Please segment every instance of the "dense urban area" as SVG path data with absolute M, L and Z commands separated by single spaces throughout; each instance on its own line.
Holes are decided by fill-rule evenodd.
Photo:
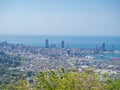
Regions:
M 48 40 L 49 39 L 45 40 L 45 47 L 36 47 L 20 44 L 14 44 L 6 42 L 0 42 L 0 84 L 3 85 L 7 85 L 18 80 L 19 78 L 24 77 L 25 82 L 26 81 L 35 83 L 34 81 L 35 77 L 39 74 L 40 71 L 45 72 L 47 72 L 51 70 L 56 72 L 60 70 L 62 68 L 66 71 L 70 70 L 74 70 L 78 73 L 81 73 L 85 71 L 83 70 L 89 69 L 93 71 L 99 76 L 100 80 L 102 80 L 101 75 L 105 74 L 109 75 L 107 76 L 113 80 L 117 80 L 120 79 L 120 57 L 118 57 L 114 55 L 116 54 L 119 56 L 120 56 L 120 52 L 115 50 L 114 49 L 114 44 L 112 50 L 107 50 L 105 47 L 105 43 L 102 44 L 101 48 L 99 48 L 98 49 L 97 44 L 95 49 L 87 49 L 69 48 L 65 48 L 64 43 L 64 41 L 61 41 L 61 47 L 59 48 L 58 49 L 55 45 L 49 46 Z M 57 90 L 55 89 L 41 89 L 44 90 Z M 92 89 L 80 89 L 81 90 L 94 90 Z M 68 90 L 66 89 L 56 89 L 59 90 Z M 93 89 L 95 90 L 101 90 L 103 89 Z M 104 58 L 106 58 L 109 60 L 104 60 Z M 109 53 L 111 56 L 108 57 Z M 72 89 L 67 89 L 70 90 L 74 90 Z M 15 89 L 11 89 L 9 90 L 13 90 Z M 80 90 L 78 89 L 76 89 L 76 90 Z M 28 89 L 23 89 L 26 90 Z

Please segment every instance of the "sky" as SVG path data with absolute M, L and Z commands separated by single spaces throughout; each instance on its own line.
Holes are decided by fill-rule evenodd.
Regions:
M 120 0 L 0 0 L 0 35 L 87 35 L 91 36 L 92 35 L 97 36 L 95 35 L 104 36 L 120 36 Z

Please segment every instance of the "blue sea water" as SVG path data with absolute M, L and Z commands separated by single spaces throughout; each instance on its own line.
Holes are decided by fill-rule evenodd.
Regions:
M 106 48 L 106 49 L 110 49 L 108 50 L 112 49 L 112 44 L 114 44 L 114 48 L 115 50 L 119 50 L 120 52 L 120 36 L 42 36 L 26 35 L 7 35 L 9 36 L 5 35 L 1 35 L 0 38 L 0 42 L 5 41 L 10 42 L 8 43 L 23 44 L 33 46 L 44 47 L 45 45 L 45 39 L 48 39 L 49 40 L 49 44 L 56 44 L 57 47 L 60 47 L 61 43 L 61 42 L 63 39 L 65 43 L 65 47 L 74 48 L 81 48 L 92 49 L 96 47 L 96 45 L 97 43 L 98 47 L 101 47 L 101 45 L 104 41 L 105 42 Z

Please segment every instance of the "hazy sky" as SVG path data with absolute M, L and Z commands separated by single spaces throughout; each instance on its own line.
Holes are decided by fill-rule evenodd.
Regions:
M 0 34 L 5 35 L 11 34 L 20 35 L 46 35 L 119 35 L 120 37 L 120 0 L 0 0 Z

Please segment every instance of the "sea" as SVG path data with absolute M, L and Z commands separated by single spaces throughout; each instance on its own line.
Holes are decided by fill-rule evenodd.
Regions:
M 58 35 L 54 36 L 56 35 L 52 36 L 48 35 L 44 36 L 40 35 L 42 36 L 38 35 L 0 35 L 0 42 L 6 41 L 10 43 L 18 44 L 22 44 L 32 46 L 41 47 L 45 47 L 45 40 L 48 39 L 49 43 L 49 45 L 53 45 L 53 44 L 57 47 L 59 48 L 61 45 L 61 41 L 64 41 L 66 49 L 67 48 L 73 48 L 88 49 L 92 49 L 96 48 L 96 44 L 97 45 L 99 49 L 101 47 L 103 42 L 105 43 L 105 48 L 108 50 L 112 50 L 113 48 L 113 44 L 114 46 L 114 50 L 116 50 L 120 51 L 120 36 L 60 36 Z

